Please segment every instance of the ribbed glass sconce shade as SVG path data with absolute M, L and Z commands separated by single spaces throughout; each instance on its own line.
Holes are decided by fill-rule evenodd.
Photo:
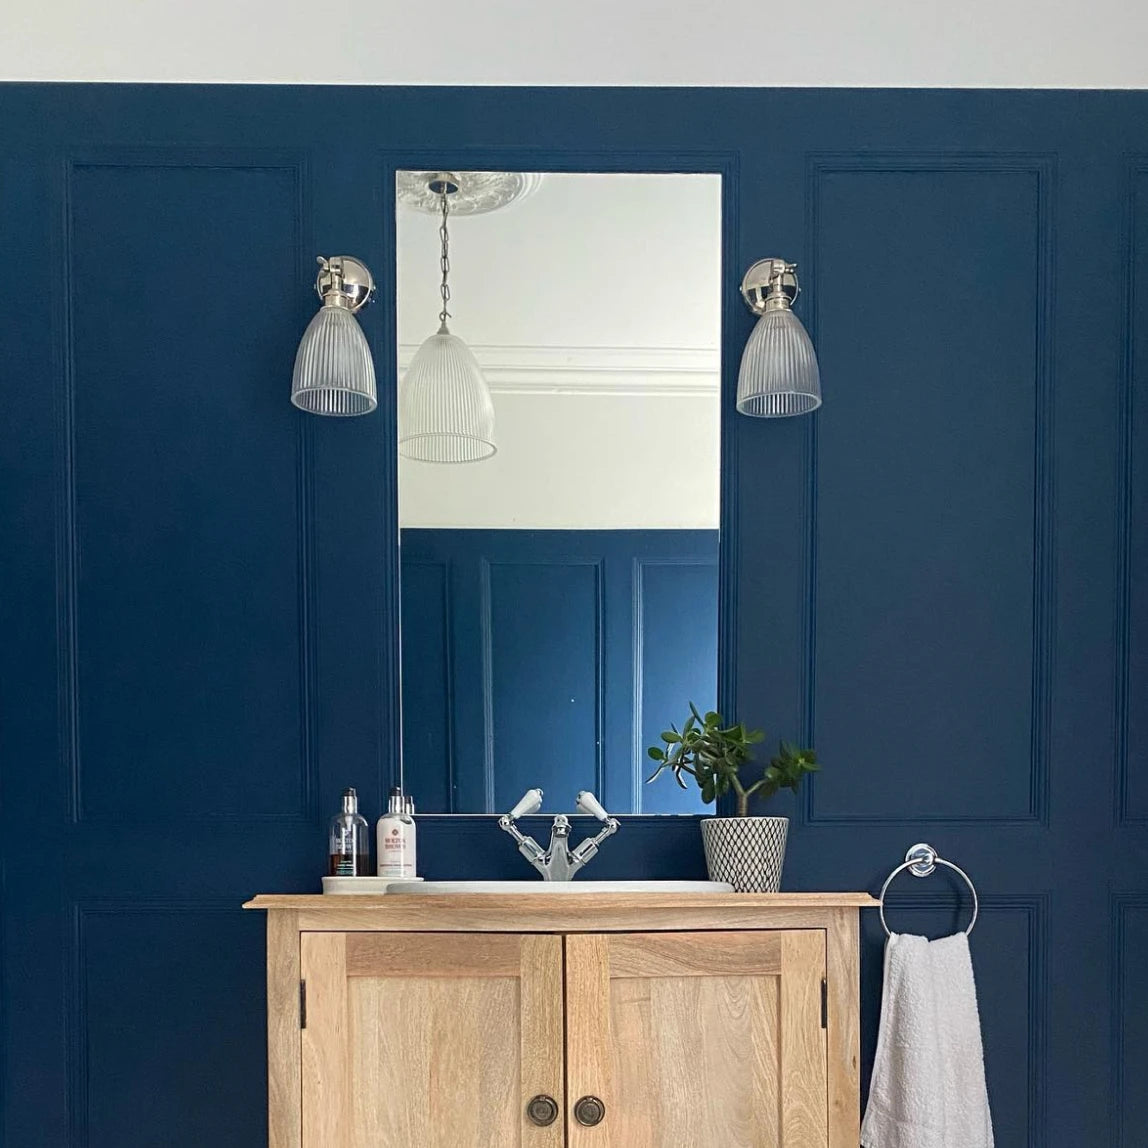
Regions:
M 494 455 L 497 449 L 494 440 L 494 409 L 489 389 L 474 355 L 462 340 L 448 331 L 445 325 L 424 341 L 412 360 L 401 385 L 399 397 L 399 451 L 406 457 L 426 462 L 455 463 L 480 461 Z
M 779 417 L 805 414 L 819 407 L 822 401 L 818 365 L 813 345 L 801 321 L 787 307 L 767 311 L 761 316 L 750 336 L 743 354 L 739 374 L 736 407 L 742 414 L 761 417 Z
M 370 413 L 377 405 L 375 373 L 369 345 L 352 311 L 345 306 L 324 304 L 304 332 L 296 357 L 293 374 L 291 400 L 296 407 L 314 414 L 329 416 L 355 416 Z

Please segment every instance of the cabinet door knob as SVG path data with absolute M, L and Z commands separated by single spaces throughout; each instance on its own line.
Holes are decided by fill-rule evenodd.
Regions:
M 595 1126 L 601 1122 L 605 1114 L 605 1105 L 598 1097 L 589 1095 L 581 1098 L 576 1102 L 574 1109 L 574 1115 L 579 1124 L 589 1127 Z
M 559 1111 L 557 1102 L 549 1095 L 541 1094 L 532 1098 L 527 1105 L 527 1116 L 535 1125 L 544 1127 L 552 1124 L 557 1118 Z

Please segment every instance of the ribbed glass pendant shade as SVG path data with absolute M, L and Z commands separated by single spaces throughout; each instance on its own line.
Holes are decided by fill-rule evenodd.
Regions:
M 399 397 L 399 451 L 406 457 L 426 462 L 447 463 L 476 462 L 494 455 L 497 449 L 494 440 L 494 410 L 489 388 L 473 354 L 462 340 L 448 331 L 444 324 L 437 333 L 425 340 L 412 360 L 401 385 Z
M 818 364 L 812 343 L 802 323 L 788 308 L 777 308 L 762 314 L 750 336 L 742 357 L 739 374 L 736 407 L 742 414 L 761 417 L 779 417 L 805 414 L 817 408 L 822 402 Z
M 355 416 L 369 413 L 377 407 L 376 383 L 372 357 L 368 343 L 352 311 L 345 306 L 324 304 L 304 332 L 296 357 L 293 374 L 291 400 L 294 405 L 313 414 L 329 416 Z

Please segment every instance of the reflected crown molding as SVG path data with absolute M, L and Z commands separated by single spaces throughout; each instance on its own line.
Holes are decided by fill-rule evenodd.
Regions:
M 470 345 L 493 394 L 591 394 L 661 396 L 716 396 L 720 389 L 720 350 L 714 348 Z M 398 357 L 400 375 L 405 372 L 419 345 L 400 344 Z

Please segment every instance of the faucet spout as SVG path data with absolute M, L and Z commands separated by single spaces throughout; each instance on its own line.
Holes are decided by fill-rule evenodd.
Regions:
M 544 868 L 540 867 L 545 881 L 569 881 L 579 866 L 574 863 L 574 858 L 569 846 L 570 824 L 569 819 L 564 815 L 559 815 L 554 818 L 550 842 L 544 858 Z

